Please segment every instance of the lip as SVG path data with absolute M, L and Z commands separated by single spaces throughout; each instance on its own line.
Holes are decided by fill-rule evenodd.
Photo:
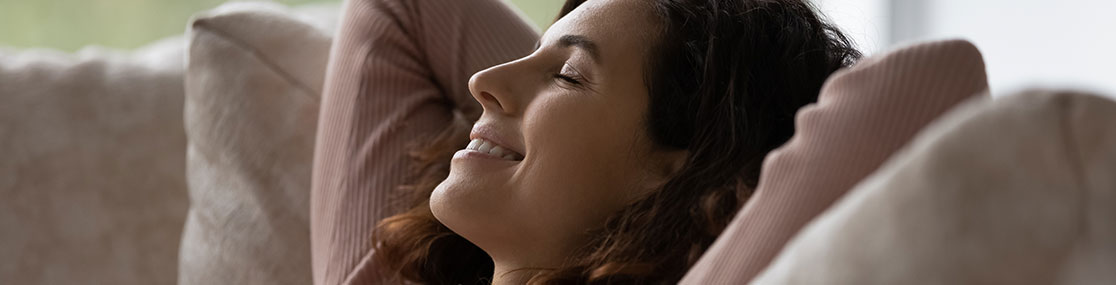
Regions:
M 466 149 L 462 149 L 454 153 L 453 159 L 463 158 L 474 159 L 479 159 L 497 161 L 501 162 L 516 163 L 521 162 L 514 160 L 509 160 L 489 154 L 489 153 Z
M 521 144 L 513 144 L 511 140 L 501 132 L 498 131 L 490 125 L 486 124 L 477 124 L 472 130 L 469 136 L 470 140 L 477 139 L 483 139 L 503 148 L 509 150 L 516 152 L 525 158 L 527 154 Z

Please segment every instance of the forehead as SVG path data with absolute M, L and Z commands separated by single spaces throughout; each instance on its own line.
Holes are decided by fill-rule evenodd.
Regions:
M 641 56 L 651 44 L 655 21 L 649 5 L 646 0 L 589 0 L 553 24 L 546 32 L 543 37 L 543 45 L 555 44 L 559 38 L 568 35 L 580 35 L 595 43 L 600 49 L 602 57 L 612 59 L 636 56 Z

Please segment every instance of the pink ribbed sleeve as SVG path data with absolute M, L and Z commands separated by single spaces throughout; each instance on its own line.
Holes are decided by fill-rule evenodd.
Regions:
M 378 221 L 399 211 L 388 198 L 399 185 L 409 183 L 410 160 L 406 155 L 418 140 L 438 132 L 451 120 L 455 109 L 473 118 L 479 117 L 480 107 L 467 92 L 468 77 L 479 70 L 529 54 L 538 36 L 537 31 L 514 11 L 498 0 L 347 0 L 342 23 L 331 52 L 321 104 L 313 168 L 311 199 L 311 236 L 314 284 L 356 283 L 351 279 L 359 274 L 365 281 L 376 282 L 368 274 L 374 265 L 369 263 L 372 246 L 370 235 Z
M 745 284 L 762 271 L 800 229 L 857 183 L 874 171 L 925 126 L 961 101 L 986 91 L 988 86 L 982 56 L 969 42 L 954 40 L 916 45 L 864 60 L 852 68 L 838 72 L 827 81 L 817 103 L 801 109 L 796 116 L 796 133 L 787 144 L 772 152 L 766 159 L 756 193 L 737 215 L 728 227 L 682 280 L 681 284 Z

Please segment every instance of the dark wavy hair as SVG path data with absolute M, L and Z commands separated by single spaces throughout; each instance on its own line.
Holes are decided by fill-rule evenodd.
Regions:
M 654 143 L 663 148 L 688 150 L 688 156 L 682 168 L 657 191 L 613 214 L 582 250 L 573 253 L 562 267 L 539 271 L 530 283 L 545 284 L 576 284 L 677 283 L 727 225 L 756 187 L 765 155 L 788 140 L 794 132 L 794 115 L 799 108 L 815 101 L 825 79 L 836 70 L 850 65 L 861 56 L 847 37 L 821 17 L 806 0 L 647 0 L 661 22 L 643 76 L 650 95 L 647 128 Z M 428 201 L 433 188 L 448 175 L 451 152 L 465 147 L 471 120 L 458 116 L 455 122 L 427 147 L 414 153 L 419 163 L 417 182 L 405 189 L 414 196 L 414 208 L 381 221 L 373 237 L 376 244 L 376 259 L 385 276 L 417 282 L 436 284 L 465 284 L 488 283 L 494 266 L 486 253 L 437 221 L 430 211 Z M 586 0 L 568 0 L 560 11 L 560 19 Z

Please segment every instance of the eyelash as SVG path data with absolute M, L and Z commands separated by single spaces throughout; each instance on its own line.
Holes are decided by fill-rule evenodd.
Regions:
M 579 80 L 573 77 L 561 74 L 562 73 L 557 73 L 553 76 L 557 79 L 562 80 L 568 83 L 576 85 L 580 85 L 581 83 Z
M 583 78 L 579 77 L 581 76 L 579 72 L 567 63 L 568 64 L 563 65 L 559 71 L 554 74 L 554 78 L 561 80 L 569 84 L 576 86 L 582 86 Z M 569 73 L 573 75 L 567 75 L 567 69 L 570 69 Z

